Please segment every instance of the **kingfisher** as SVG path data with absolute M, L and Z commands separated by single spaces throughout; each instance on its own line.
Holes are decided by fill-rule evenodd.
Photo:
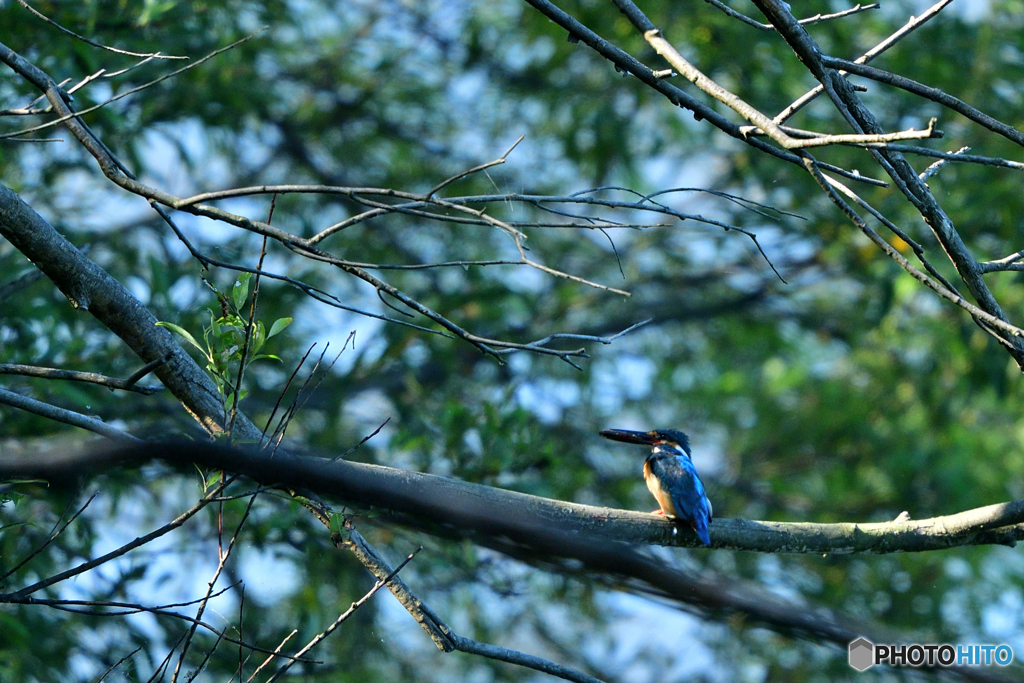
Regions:
M 652 447 L 652 451 L 645 460 L 643 471 L 647 486 L 661 507 L 654 514 L 669 515 L 689 523 L 705 546 L 710 546 L 708 526 L 713 516 L 712 506 L 706 495 L 704 486 L 691 459 L 688 435 L 680 431 L 671 429 L 661 429 L 644 432 L 614 429 L 600 431 L 602 437 L 622 442 L 648 445 Z

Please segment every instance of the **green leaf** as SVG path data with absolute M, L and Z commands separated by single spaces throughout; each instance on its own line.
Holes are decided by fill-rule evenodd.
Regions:
M 207 351 L 203 348 L 189 332 L 183 328 L 175 324 L 162 321 L 158 321 L 155 325 L 164 327 L 181 336 L 190 343 L 206 355 L 207 355 Z
M 220 483 L 223 478 L 223 471 L 218 470 L 208 477 L 204 477 L 203 482 L 203 488 L 204 494 Z
M 282 331 L 292 322 L 293 318 L 291 317 L 283 317 L 285 318 L 280 318 L 273 323 L 267 336 L 269 338 L 274 336 Z
M 267 338 L 265 326 L 260 322 L 257 321 L 250 348 L 250 356 L 256 356 L 265 343 Z
M 248 296 L 249 289 L 248 284 L 252 276 L 252 273 L 243 273 L 237 280 L 234 285 L 232 291 L 232 300 L 236 310 L 240 311 L 243 307 Z

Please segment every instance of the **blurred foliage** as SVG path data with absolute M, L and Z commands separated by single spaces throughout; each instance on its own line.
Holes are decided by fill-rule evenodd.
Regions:
M 685 191 L 663 198 L 678 210 L 712 216 L 754 231 L 788 284 L 780 282 L 746 237 L 690 223 L 608 233 L 561 230 L 527 229 L 536 259 L 633 292 L 629 300 L 512 267 L 383 272 L 388 281 L 476 333 L 527 342 L 558 331 L 611 335 L 648 316 L 653 323 L 607 347 L 595 345 L 582 373 L 551 357 L 516 355 L 500 366 L 464 343 L 331 310 L 278 283 L 261 284 L 260 319 L 296 318 L 274 349 L 285 363 L 251 367 L 242 408 L 262 425 L 307 346 L 355 339 L 288 429 L 293 447 L 342 454 L 390 417 L 387 427 L 350 457 L 572 500 L 650 510 L 638 450 L 599 441 L 595 432 L 604 427 L 685 428 L 719 516 L 798 521 L 883 521 L 905 511 L 920 519 L 1024 496 L 1024 425 L 1021 375 L 1005 353 L 962 313 L 925 292 L 850 226 L 799 170 L 724 137 L 596 57 L 522 2 L 125 2 L 35 2 L 52 19 L 105 45 L 196 58 L 267 26 L 248 43 L 87 116 L 87 123 L 140 177 L 177 194 L 255 183 L 306 182 L 425 191 L 452 174 L 497 156 L 523 132 L 528 136 L 505 165 L 447 187 L 448 193 L 569 192 L 608 184 L 642 191 L 697 186 L 731 192 L 802 216 L 768 217 L 711 196 Z M 666 613 L 633 601 L 627 609 L 602 584 L 533 570 L 481 549 L 380 526 L 370 518 L 356 523 L 392 560 L 428 546 L 402 573 L 408 584 L 463 634 L 545 655 L 614 680 L 670 679 L 823 681 L 849 678 L 844 652 L 732 621 L 711 630 L 694 622 L 685 638 L 663 628 Z M 764 556 L 724 551 L 675 553 L 684 565 L 760 581 L 769 589 L 880 622 L 929 642 L 1012 642 L 1023 653 L 1024 564 L 1018 551 L 988 547 L 885 557 Z M 200 267 L 143 201 L 117 192 L 65 131 L 41 132 L 64 143 L 0 143 L 0 178 L 137 295 L 158 318 L 198 332 L 220 304 L 200 282 Z M 265 494 L 254 507 L 226 581 L 246 580 L 243 637 L 273 649 L 294 627 L 303 643 L 368 590 L 372 579 L 297 503 Z M 878 66 L 946 90 L 1017 128 L 1024 128 L 1024 9 L 1018 0 L 945 12 L 877 60 Z M 183 632 L 183 624 L 163 619 L 114 619 L 8 605 L 0 609 L 0 681 L 92 680 L 138 646 L 143 650 L 119 670 L 126 680 L 146 680 Z M 644 8 L 688 59 L 764 111 L 775 113 L 814 84 L 778 36 L 741 25 L 704 3 L 664 2 Z M 325 642 L 304 680 L 521 680 L 523 671 L 467 656 L 438 654 L 408 616 L 382 594 Z M 4 300 L 0 313 L 0 360 L 127 375 L 140 365 L 108 331 L 70 306 L 51 284 L 38 280 Z M 99 497 L 73 525 L 2 586 L 14 590 L 141 534 L 190 506 L 200 493 L 156 468 L 141 488 L 129 473 L 94 482 Z M 49 595 L 169 602 L 198 598 L 215 566 L 218 518 L 205 512 L 163 544 Z M 1016 172 L 950 163 L 928 182 L 978 258 L 998 258 L 1021 248 L 1022 193 Z M 394 263 L 506 257 L 510 246 L 488 229 L 392 217 L 346 229 L 324 245 L 356 261 Z M 8 377 L 5 385 L 147 434 L 196 432 L 193 422 L 166 393 L 143 398 L 85 385 Z M 60 81 L 127 67 L 136 61 L 73 41 L 12 2 L 0 3 L 1 40 Z M 85 498 L 27 483 L 0 506 L 0 574 L 41 544 L 65 509 L 81 507 Z M 938 148 L 1020 158 L 1007 141 L 904 93 L 870 84 L 865 99 L 887 129 L 924 125 L 934 115 L 946 136 Z M 919 11 L 917 3 L 892 2 L 875 11 L 812 27 L 826 52 L 854 59 Z M 364 286 L 271 245 L 267 267 L 329 291 L 354 307 L 390 313 Z M 279 197 L 274 225 L 305 235 L 361 210 L 341 200 L 303 194 Z M 256 266 L 261 242 L 211 222 L 175 214 L 191 240 L 214 257 Z M 64 427 L 11 409 L 1 410 L 2 452 L 45 452 L 68 435 Z M 659 60 L 611 4 L 564 3 L 581 21 L 652 66 Z M 863 186 L 862 195 L 919 240 L 948 277 L 939 247 L 897 191 Z M 82 109 L 178 68 L 182 61 L 155 61 L 75 92 Z M 1012 320 L 1024 319 L 1020 273 L 987 278 Z M 804 129 L 845 131 L 829 104 L 818 100 L 791 121 Z M 22 107 L 38 94 L 7 69 L 0 73 L 0 107 Z M 818 158 L 876 176 L 867 153 L 836 147 Z M 222 681 L 237 667 L 237 652 L 222 644 L 203 675 Z M 2 285 L 33 268 L 5 242 L 0 247 Z M 225 202 L 232 210 L 263 218 L 269 198 Z M 488 208 L 513 221 L 545 217 L 520 205 Z M 223 530 L 234 530 L 246 505 L 236 500 L 223 505 Z M 213 638 L 200 632 L 187 662 L 197 667 Z M 798 4 L 805 17 L 846 7 L 815 1 Z M 37 117 L 4 117 L 0 133 L 36 124 Z M 216 269 L 205 277 L 228 290 L 238 274 Z M 217 624 L 227 624 L 239 608 L 227 598 Z

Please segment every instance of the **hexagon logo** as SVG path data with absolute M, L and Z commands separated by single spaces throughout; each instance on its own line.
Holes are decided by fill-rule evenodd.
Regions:
M 874 647 L 873 643 L 862 637 L 861 637 L 849 643 L 849 665 L 860 672 L 862 672 L 873 666 L 874 652 Z

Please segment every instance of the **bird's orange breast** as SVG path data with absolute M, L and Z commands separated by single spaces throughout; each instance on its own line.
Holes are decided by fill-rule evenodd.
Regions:
M 662 488 L 661 483 L 651 470 L 649 461 L 645 461 L 643 471 L 646 484 L 648 488 L 658 502 L 661 509 L 666 515 L 678 516 L 669 492 Z

